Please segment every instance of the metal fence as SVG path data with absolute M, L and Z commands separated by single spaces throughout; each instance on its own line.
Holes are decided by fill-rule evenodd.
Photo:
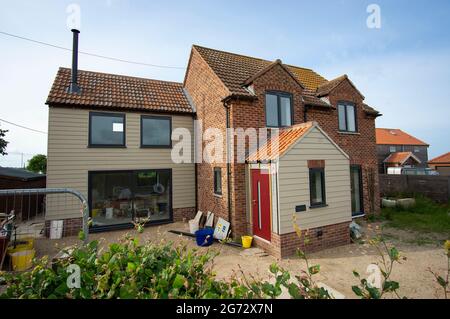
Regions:
M 39 188 L 37 189 L 12 189 L 0 190 L 0 212 L 4 217 L 14 215 L 14 232 L 13 236 L 17 238 L 23 237 L 42 238 L 58 238 L 68 236 L 77 235 L 81 229 L 84 234 L 84 242 L 88 242 L 88 231 L 89 209 L 87 200 L 84 195 L 77 191 L 72 189 L 62 188 Z

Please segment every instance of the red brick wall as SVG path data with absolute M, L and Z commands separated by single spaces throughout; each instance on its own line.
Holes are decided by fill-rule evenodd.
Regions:
M 298 84 L 281 66 L 277 65 L 261 76 L 254 81 L 253 86 L 257 96 L 257 100 L 253 102 L 237 102 L 232 104 L 231 118 L 234 128 L 262 128 L 266 127 L 265 112 L 265 91 L 278 91 L 287 92 L 292 94 L 293 106 L 294 113 L 293 115 L 295 124 L 303 122 L 303 106 L 301 96 L 303 90 Z M 250 223 L 247 223 L 246 212 L 245 170 L 245 164 L 232 164 L 232 176 L 234 177 L 232 185 L 232 205 L 234 214 L 232 225 L 234 230 L 233 235 L 239 236 L 252 232 Z M 234 147 L 235 159 L 237 156 L 237 139 L 236 137 Z
M 306 252 L 314 252 L 343 245 L 350 244 L 350 239 L 349 222 L 337 224 L 311 229 L 308 232 L 309 243 L 305 246 L 304 242 L 306 232 L 303 232 L 301 238 L 299 238 L 296 232 L 280 235 L 272 233 L 272 239 L 270 243 L 256 237 L 254 240 L 254 245 L 261 248 L 271 255 L 277 258 L 285 258 L 295 255 L 298 249 L 300 249 Z M 322 236 L 317 236 L 319 231 L 322 232 Z
M 364 205 L 366 212 L 379 211 L 379 204 L 377 163 L 375 143 L 375 118 L 366 116 L 362 109 L 362 98 L 348 82 L 343 82 L 330 96 L 331 103 L 335 106 L 338 100 L 344 100 L 354 102 L 357 107 L 357 117 L 359 133 L 355 135 L 345 135 L 338 133 L 338 118 L 336 110 L 327 111 L 312 109 L 308 110 L 308 121 L 315 120 L 337 144 L 341 146 L 351 158 L 351 164 L 361 164 L 363 171 Z M 304 123 L 304 107 L 301 97 L 303 89 L 298 85 L 282 67 L 276 66 L 255 80 L 253 84 L 258 99 L 254 102 L 244 101 L 232 101 L 230 113 L 232 127 L 248 128 L 252 127 L 256 128 L 265 127 L 265 91 L 270 90 L 287 92 L 293 95 L 294 124 Z M 203 120 L 203 129 L 210 127 L 217 127 L 225 132 L 226 124 L 226 112 L 221 100 L 228 95 L 228 91 L 207 64 L 194 49 L 191 56 L 188 70 L 185 80 L 185 87 L 191 96 L 197 108 L 197 118 Z M 198 164 L 197 171 L 198 208 L 203 211 L 211 210 L 217 215 L 228 220 L 226 163 L 216 165 L 204 163 Z M 245 164 L 238 164 L 234 162 L 231 166 L 231 198 L 233 214 L 231 224 L 234 238 L 251 232 L 250 225 L 247 221 L 246 208 Z M 222 185 L 223 195 L 218 197 L 213 194 L 213 170 L 214 166 L 222 167 Z M 368 191 L 369 179 L 374 179 L 371 196 Z M 237 142 L 235 139 L 233 155 L 237 156 Z M 368 173 L 374 168 L 373 175 Z M 226 146 L 224 142 L 224 151 Z
M 197 109 L 197 120 L 203 120 L 203 131 L 211 127 L 221 129 L 224 133 L 226 130 L 226 111 L 222 101 L 223 98 L 229 95 L 229 92 L 196 50 L 192 49 L 188 70 L 185 79 L 184 86 L 191 97 Z M 197 165 L 197 197 L 198 209 L 204 212 L 209 211 L 214 212 L 216 217 L 221 217 L 228 221 L 228 203 L 227 178 L 226 174 L 227 170 L 226 159 L 224 158 L 222 163 L 216 164 L 202 163 Z M 218 196 L 214 195 L 214 187 L 213 171 L 214 167 L 222 167 L 222 196 Z M 224 139 L 223 144 L 223 149 L 226 150 L 226 142 Z M 202 143 L 204 148 L 207 143 Z
M 363 181 L 363 193 L 364 211 L 369 214 L 374 213 L 379 213 L 380 209 L 379 202 L 379 193 L 378 170 L 377 155 L 375 133 L 375 117 L 366 115 L 362 108 L 363 99 L 348 81 L 344 81 L 330 94 L 329 98 L 332 105 L 337 106 L 339 101 L 348 101 L 352 102 L 356 105 L 358 133 L 354 134 L 339 133 L 338 120 L 338 113 L 337 109 L 327 111 L 315 109 L 309 109 L 307 113 L 307 121 L 314 121 L 318 122 L 320 126 L 350 157 L 351 164 L 361 165 Z
M 173 221 L 176 222 L 186 222 L 194 218 L 196 213 L 195 208 L 196 207 L 193 207 L 189 208 L 174 208 L 173 211 Z

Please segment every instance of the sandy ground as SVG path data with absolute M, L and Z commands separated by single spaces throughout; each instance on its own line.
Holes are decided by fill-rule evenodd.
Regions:
M 443 238 L 433 238 L 416 242 L 418 234 L 389 229 L 383 230 L 388 236 L 388 242 L 396 246 L 407 260 L 396 266 L 391 277 L 400 283 L 400 295 L 410 298 L 442 298 L 443 295 L 434 281 L 434 277 L 426 270 L 430 267 L 435 271 L 443 274 L 446 269 L 446 260 L 442 246 L 438 243 Z M 322 270 L 316 279 L 343 294 L 348 298 L 355 298 L 350 286 L 357 284 L 357 280 L 353 277 L 352 270 L 357 270 L 362 276 L 366 276 L 366 269 L 369 264 L 377 262 L 379 258 L 374 249 L 368 243 L 357 243 L 309 254 L 310 264 L 320 264 Z M 241 277 L 240 268 L 247 275 L 263 279 L 270 279 L 269 266 L 276 261 L 283 267 L 290 271 L 292 275 L 299 274 L 301 270 L 306 268 L 304 262 L 297 258 L 291 258 L 278 261 L 273 257 L 263 254 L 255 254 L 242 249 L 216 243 L 209 248 L 199 248 L 200 251 L 210 249 L 220 253 L 214 260 L 214 268 L 218 279 L 226 279 L 235 274 Z M 189 247 L 197 248 L 193 238 L 172 234 L 167 231 L 173 229 L 188 231 L 188 226 L 182 223 L 168 224 L 170 225 L 147 227 L 142 235 L 132 230 L 90 234 L 90 239 L 101 239 L 103 243 L 114 242 L 128 233 L 138 237 L 141 243 L 148 241 L 156 242 L 167 241 L 177 244 L 185 244 Z M 35 245 L 38 256 L 48 255 L 53 256 L 63 247 L 79 242 L 77 238 L 68 238 L 55 241 L 45 240 L 37 240 Z M 370 235 L 370 229 L 365 232 Z

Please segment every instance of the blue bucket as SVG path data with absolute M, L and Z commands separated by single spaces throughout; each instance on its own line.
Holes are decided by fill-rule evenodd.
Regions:
M 209 246 L 213 243 L 213 239 L 214 229 L 210 227 L 206 227 L 208 228 L 201 229 L 195 232 L 196 240 L 198 246 L 205 247 Z

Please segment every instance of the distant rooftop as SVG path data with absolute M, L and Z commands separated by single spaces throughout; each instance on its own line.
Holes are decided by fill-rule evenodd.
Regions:
M 16 178 L 20 179 L 25 181 L 38 179 L 43 178 L 47 175 L 31 172 L 25 169 L 19 168 L 4 167 L 0 167 L 0 176 L 4 176 Z

